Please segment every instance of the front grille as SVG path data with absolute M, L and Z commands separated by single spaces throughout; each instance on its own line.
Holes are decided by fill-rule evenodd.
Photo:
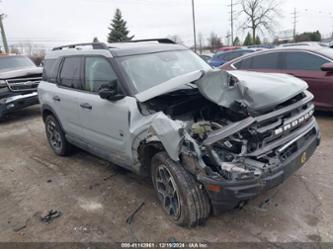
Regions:
M 42 78 L 40 77 L 24 77 L 20 78 L 10 79 L 6 80 L 9 89 L 14 92 L 21 92 L 32 91 L 36 91 L 39 84 Z
M 246 155 L 257 159 L 269 157 L 270 158 L 276 156 L 276 150 L 293 139 L 294 136 L 300 135 L 310 127 L 311 127 L 314 121 L 313 116 L 314 106 L 312 103 L 313 96 L 307 92 L 305 97 L 297 102 L 290 105 L 279 110 L 277 110 L 267 115 L 257 117 L 258 122 L 249 129 L 250 137 L 249 146 L 247 148 L 247 153 Z M 296 148 L 289 148 L 289 149 L 284 156 L 285 159 Z
M 316 131 L 315 128 L 313 128 L 305 134 L 291 142 L 291 143 L 286 145 L 283 149 L 280 149 L 278 154 L 282 162 L 289 158 L 290 156 L 302 148 L 312 137 L 316 135 Z
M 305 104 L 282 115 L 278 116 L 271 120 L 269 122 L 265 121 L 257 126 L 257 130 L 260 135 L 262 143 L 260 147 L 264 147 L 277 140 L 292 133 L 297 130 L 309 123 L 313 116 L 314 108 L 313 103 L 309 102 Z

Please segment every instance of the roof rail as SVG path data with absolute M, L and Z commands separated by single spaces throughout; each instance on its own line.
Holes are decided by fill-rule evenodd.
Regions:
M 134 42 L 132 43 L 141 42 L 150 42 L 155 41 L 159 43 L 172 44 L 176 44 L 175 42 L 168 38 L 156 38 L 154 39 L 147 39 L 135 40 L 125 41 L 128 42 Z
M 92 43 L 82 43 L 67 45 L 56 47 L 52 49 L 52 51 L 61 50 L 65 48 L 73 49 L 77 47 L 86 46 L 92 46 L 93 49 L 108 49 L 108 46 L 104 43 L 98 42 L 94 42 Z

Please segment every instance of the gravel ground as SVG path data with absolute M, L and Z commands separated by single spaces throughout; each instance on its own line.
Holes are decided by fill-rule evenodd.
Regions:
M 75 152 L 71 157 L 63 158 L 55 156 L 47 144 L 43 123 L 39 113 L 39 107 L 35 106 L 10 116 L 7 121 L 0 122 L 0 242 L 16 241 L 29 242 L 79 242 L 152 241 L 168 241 L 235 242 L 290 242 L 333 241 L 333 168 L 331 164 L 333 160 L 333 114 L 317 113 L 322 135 L 322 143 L 308 163 L 280 186 L 250 202 L 241 210 L 236 210 L 217 217 L 211 217 L 204 226 L 193 229 L 185 229 L 172 224 L 166 217 L 160 208 L 149 180 L 134 175 L 82 151 Z M 51 209 L 60 210 L 63 215 L 49 223 L 40 222 L 40 215 Z M 143 201 L 145 204 L 135 217 L 131 226 L 127 225 L 126 219 Z

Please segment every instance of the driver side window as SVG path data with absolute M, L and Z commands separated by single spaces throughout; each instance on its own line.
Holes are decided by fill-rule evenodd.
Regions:
M 109 85 L 114 84 L 115 81 L 117 81 L 117 77 L 110 63 L 104 58 L 99 56 L 96 56 L 92 57 L 86 57 L 85 62 L 85 75 L 84 90 L 95 93 L 98 92 L 103 85 Z

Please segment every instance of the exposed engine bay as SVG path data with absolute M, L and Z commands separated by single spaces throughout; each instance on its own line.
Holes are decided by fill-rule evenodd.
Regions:
M 311 128 L 314 107 L 311 102 L 313 96 L 307 91 L 299 93 L 286 101 L 273 106 L 268 110 L 252 110 L 246 105 L 237 99 L 229 104 L 228 108 L 212 101 L 214 97 L 209 99 L 203 95 L 199 88 L 189 84 L 186 89 L 177 90 L 154 98 L 144 103 L 140 108 L 147 114 L 160 112 L 182 124 L 183 130 L 179 133 L 184 134 L 181 147 L 180 158 L 194 174 L 201 170 L 204 174 L 231 180 L 239 180 L 257 177 L 277 167 L 301 146 L 306 143 L 308 138 L 316 135 L 316 130 Z M 239 80 L 232 77 L 232 87 Z

